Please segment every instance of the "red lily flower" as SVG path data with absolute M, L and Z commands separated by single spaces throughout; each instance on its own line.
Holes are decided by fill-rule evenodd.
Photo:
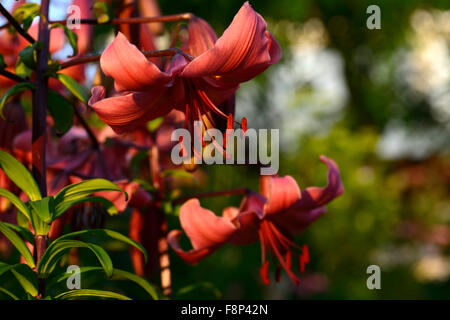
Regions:
M 234 207 L 226 208 L 223 212 L 222 217 L 217 216 L 212 212 L 201 207 L 198 199 L 192 199 L 183 204 L 180 209 L 180 222 L 183 229 L 191 241 L 193 249 L 185 252 L 178 243 L 182 233 L 179 229 L 171 231 L 168 236 L 168 241 L 177 254 L 188 263 L 194 264 L 212 253 L 225 243 L 240 245 L 251 243 L 259 239 L 261 243 L 262 257 L 261 277 L 265 285 L 269 283 L 268 272 L 269 268 L 268 253 L 277 258 L 277 280 L 279 280 L 280 265 L 284 268 L 295 284 L 299 283 L 298 277 L 292 271 L 292 263 L 293 253 L 297 250 L 299 254 L 299 263 L 300 271 L 304 270 L 305 264 L 309 262 L 309 254 L 306 246 L 300 247 L 292 241 L 292 237 L 297 233 L 302 231 L 325 212 L 324 205 L 343 193 L 343 188 L 338 167 L 334 161 L 321 155 L 320 160 L 328 166 L 328 184 L 325 188 L 309 187 L 301 192 L 296 182 L 291 176 L 280 177 L 270 176 L 262 176 L 260 180 L 260 190 L 261 194 L 253 193 L 245 197 L 239 209 Z
M 92 89 L 92 96 L 89 103 L 101 119 L 119 133 L 133 130 L 141 124 L 166 114 L 175 109 L 185 112 L 187 125 L 192 129 L 194 120 L 202 120 L 203 114 L 208 118 L 212 112 L 227 117 L 217 106 L 231 97 L 238 88 L 240 83 L 251 79 L 279 60 L 281 56 L 281 50 L 279 44 L 267 30 L 265 20 L 246 2 L 235 16 L 231 24 L 220 38 L 216 42 L 212 29 L 208 31 L 209 37 L 205 37 L 205 30 L 201 32 L 191 24 L 191 39 L 188 52 L 194 54 L 194 58 L 187 54 L 176 54 L 173 58 L 171 64 L 163 71 L 150 61 L 120 33 L 102 54 L 100 62 L 103 72 L 114 78 L 117 96 L 104 99 L 104 88 L 97 86 Z M 196 20 L 197 23 L 206 24 L 203 20 Z

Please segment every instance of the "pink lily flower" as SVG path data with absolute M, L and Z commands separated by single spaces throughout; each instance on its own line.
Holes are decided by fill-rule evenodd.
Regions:
M 257 241 L 261 241 L 262 265 L 260 272 L 261 277 L 265 285 L 269 283 L 268 273 L 269 267 L 268 253 L 278 260 L 276 267 L 277 273 L 276 280 L 280 277 L 280 264 L 295 284 L 299 283 L 298 277 L 292 270 L 292 263 L 293 253 L 298 252 L 298 259 L 300 271 L 304 270 L 305 264 L 309 262 L 309 254 L 307 246 L 300 247 L 292 241 L 293 236 L 302 231 L 325 212 L 324 205 L 343 193 L 344 189 L 341 181 L 338 167 L 332 159 L 321 156 L 320 160 L 328 166 L 328 183 L 326 187 L 309 187 L 301 191 L 296 182 L 291 176 L 280 177 L 272 176 L 262 176 L 260 180 L 260 193 L 252 193 L 244 198 L 240 208 L 229 207 L 224 210 L 221 217 L 217 216 L 211 211 L 201 207 L 198 199 L 190 199 L 180 207 L 180 221 L 182 228 L 191 241 L 193 249 L 185 252 L 180 246 L 179 241 L 182 234 L 181 230 L 174 230 L 169 233 L 168 238 L 169 243 L 179 256 L 188 263 L 194 264 L 211 254 L 221 246 L 226 243 L 241 245 Z
M 219 114 L 223 117 L 228 118 L 217 106 L 231 97 L 238 88 L 240 83 L 251 79 L 279 60 L 281 56 L 280 46 L 271 34 L 267 31 L 264 19 L 246 2 L 235 16 L 231 24 L 216 42 L 213 30 L 207 31 L 210 35 L 209 42 L 201 44 L 195 39 L 208 39 L 198 32 L 191 32 L 191 40 L 197 45 L 190 45 L 188 51 L 195 56 L 185 53 L 175 55 L 169 66 L 163 70 L 150 61 L 120 33 L 102 54 L 100 64 L 104 73 L 114 78 L 117 96 L 105 98 L 105 88 L 98 86 L 93 88 L 89 105 L 94 109 L 98 116 L 118 133 L 132 131 L 141 124 L 167 114 L 175 108 L 186 114 L 186 126 L 198 120 L 202 121 L 204 115 L 209 118 L 211 112 Z M 197 37 L 192 39 L 192 34 Z

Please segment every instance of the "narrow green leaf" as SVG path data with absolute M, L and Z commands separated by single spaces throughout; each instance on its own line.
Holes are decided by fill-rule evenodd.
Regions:
M 0 150 L 0 167 L 11 180 L 28 196 L 31 201 L 39 200 L 42 198 L 40 193 L 39 188 L 36 182 L 29 171 L 17 160 L 7 152 Z
M 125 236 L 118 232 L 112 230 L 104 229 L 91 229 L 87 230 L 83 230 L 66 234 L 58 238 L 58 240 L 62 240 L 77 237 L 97 237 L 103 239 L 108 239 L 108 238 L 117 240 L 123 242 L 136 248 L 142 252 L 146 262 L 148 257 L 145 249 L 142 245 L 135 241 Z
M 14 300 L 19 300 L 19 298 L 6 289 L 1 287 L 0 288 L 0 292 L 2 292 L 13 299 Z
M 35 263 L 32 255 L 30 251 L 23 240 L 17 235 L 15 231 L 14 231 L 4 223 L 0 221 L 0 232 L 4 234 L 17 249 L 24 258 L 28 265 L 32 267 L 33 268 L 35 267 Z
M 24 91 L 29 90 L 33 90 L 36 86 L 32 83 L 27 82 L 23 82 L 15 85 L 8 89 L 4 94 L 0 100 L 0 117 L 4 120 L 6 120 L 3 114 L 3 109 L 6 104 L 9 100 L 12 97 Z
M 159 300 L 158 292 L 155 287 L 143 278 L 139 276 L 129 272 L 122 270 L 118 269 L 114 269 L 112 278 L 115 280 L 122 279 L 130 280 L 130 281 L 134 282 L 144 289 L 154 300 Z
M 75 80 L 69 76 L 65 74 L 61 73 L 57 73 L 57 78 L 74 96 L 78 99 L 86 104 L 88 103 L 88 94 L 85 88 Z
M 127 280 L 131 281 L 135 283 L 141 287 L 155 300 L 159 299 L 158 289 L 143 278 L 132 273 L 123 270 L 117 269 L 113 270 L 112 280 Z M 99 275 L 105 276 L 103 269 L 99 267 L 80 267 L 80 273 L 83 277 L 90 273 L 97 277 Z M 73 274 L 64 272 L 53 278 L 48 281 L 48 286 L 51 287 L 57 284 L 65 282 Z
M 71 128 L 73 124 L 74 110 L 72 104 L 56 91 L 49 89 L 48 92 L 48 99 L 47 106 L 50 114 L 54 120 L 55 127 L 59 135 L 63 135 Z
M 92 194 L 97 192 L 108 191 L 119 191 L 123 193 L 128 200 L 128 194 L 119 187 L 113 183 L 105 179 L 90 179 L 74 184 L 65 187 L 58 192 L 55 196 L 55 207 L 59 205 L 64 201 L 73 201 L 81 199 L 86 197 Z
M 0 276 L 9 271 L 13 274 L 20 284 L 25 291 L 26 292 L 35 297 L 38 293 L 38 286 L 36 276 L 32 269 L 28 265 L 24 264 L 17 264 L 11 265 L 4 263 L 0 262 Z
M 91 250 L 96 256 L 103 268 L 108 277 L 112 276 L 113 269 L 113 265 L 111 260 L 109 256 L 104 249 L 97 245 L 90 243 L 83 242 L 76 240 L 66 240 L 59 238 L 51 243 L 51 244 L 44 253 L 39 263 L 37 268 L 38 272 L 41 277 L 45 277 L 49 275 L 54 269 L 57 263 L 64 254 L 72 248 L 78 247 L 79 248 L 86 248 Z
M 3 222 L 5 225 L 12 229 L 16 232 L 20 234 L 24 239 L 32 244 L 34 244 L 34 236 L 32 232 L 28 229 L 24 227 L 8 223 L 4 222 Z
M 131 300 L 130 298 L 120 294 L 114 292 L 108 291 L 99 290 L 85 289 L 77 289 L 79 290 L 74 290 L 65 292 L 56 296 L 55 295 L 55 299 L 66 300 L 71 300 L 79 298 L 95 297 L 102 298 L 108 298 L 122 300 Z
M 9 200 L 22 214 L 26 216 L 29 221 L 30 219 L 30 213 L 27 207 L 24 202 L 23 202 L 15 195 L 6 189 L 0 188 L 0 197 L 3 197 Z
M 85 197 L 80 199 L 72 200 L 64 200 L 58 204 L 55 208 L 55 218 L 58 218 L 60 216 L 70 208 L 75 205 L 78 204 L 82 203 L 87 202 L 99 203 L 103 205 L 106 210 L 107 210 L 108 214 L 112 216 L 118 214 L 118 210 L 117 209 L 112 202 L 102 197 L 97 197 L 93 196 L 91 197 Z

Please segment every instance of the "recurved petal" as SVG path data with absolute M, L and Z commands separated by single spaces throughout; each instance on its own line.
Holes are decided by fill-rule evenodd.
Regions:
M 281 54 L 280 46 L 270 33 L 266 30 L 267 25 L 263 18 L 251 8 L 247 1 L 241 8 L 234 18 L 231 24 L 217 41 L 213 47 L 196 58 L 184 69 L 181 76 L 189 77 L 219 76 L 223 81 L 238 82 L 243 82 L 249 80 L 265 70 L 269 66 L 279 61 Z
M 212 253 L 222 245 L 227 242 L 236 230 L 236 228 L 230 220 L 226 218 L 217 216 L 211 211 L 201 207 L 199 200 L 194 198 L 184 203 L 180 209 L 180 221 L 182 228 L 192 243 L 193 249 L 188 251 L 184 251 L 179 244 L 179 240 L 183 232 L 176 230 L 172 231 L 168 236 L 169 243 L 172 247 L 182 259 L 189 263 L 194 264 Z
M 151 62 L 133 45 L 129 41 L 120 31 L 114 40 L 104 51 L 101 56 L 100 62 L 101 68 L 105 74 L 114 78 L 115 82 L 115 87 L 117 91 L 138 91 L 155 86 L 160 88 L 172 80 L 172 76 L 161 71 L 156 65 Z
M 184 251 L 181 247 L 179 243 L 181 237 L 183 233 L 179 230 L 173 230 L 167 235 L 168 242 L 176 253 L 187 263 L 191 264 L 195 264 L 206 257 L 214 252 L 218 247 L 208 247 L 200 249 L 193 249 L 188 251 Z
M 211 247 L 225 243 L 229 238 L 236 228 L 228 219 L 221 217 L 215 215 L 212 211 L 202 208 L 198 199 L 190 199 L 180 207 L 180 222 L 183 229 L 191 241 L 192 245 L 194 249 L 201 249 L 207 247 Z
M 340 176 L 340 172 L 338 167 L 334 160 L 333 160 L 322 155 L 320 157 L 320 161 L 327 165 L 328 169 L 327 178 L 328 176 L 328 182 L 326 187 L 317 187 L 315 186 L 304 189 L 301 194 L 301 199 L 295 204 L 295 208 L 302 211 L 307 210 L 315 209 L 324 205 L 331 201 L 340 195 L 344 192 L 344 188 Z
M 293 177 L 289 176 L 282 177 L 268 176 L 260 176 L 260 188 L 261 194 L 265 196 L 268 200 L 264 207 L 264 213 L 268 215 L 279 213 L 289 208 L 301 198 L 300 190 L 297 183 Z
M 116 133 L 120 134 L 129 131 L 133 131 L 140 125 L 148 121 L 164 115 L 171 111 L 176 102 L 177 94 L 172 90 L 173 94 L 164 94 L 168 89 L 160 86 L 159 90 L 149 90 L 145 92 L 134 92 L 103 99 L 104 93 L 102 87 L 93 87 L 92 94 L 89 104 L 95 111 L 101 120 L 108 124 Z

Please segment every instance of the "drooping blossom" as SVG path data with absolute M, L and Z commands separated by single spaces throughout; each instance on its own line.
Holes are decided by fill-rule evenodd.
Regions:
M 196 20 L 191 24 L 190 45 L 182 48 L 190 53 L 177 54 L 173 57 L 171 63 L 162 70 L 150 61 L 120 33 L 102 54 L 100 62 L 103 72 L 113 78 L 117 95 L 109 98 L 104 98 L 105 92 L 103 87 L 97 86 L 92 89 L 92 96 L 89 103 L 101 119 L 119 133 L 131 131 L 141 124 L 166 114 L 175 108 L 184 112 L 186 117 L 186 126 L 192 130 L 194 121 L 200 121 L 214 113 L 227 117 L 217 106 L 232 97 L 241 82 L 248 81 L 265 70 L 271 65 L 279 61 L 281 54 L 280 46 L 271 34 L 267 31 L 264 19 L 246 2 L 235 16 L 231 24 L 217 41 L 214 33 L 204 20 Z M 209 29 L 196 28 L 195 23 L 200 24 Z
M 309 187 L 301 191 L 296 182 L 291 176 L 280 177 L 274 176 L 261 176 L 260 183 L 260 193 L 251 193 L 243 199 L 240 208 L 230 207 L 224 210 L 221 218 L 209 210 L 202 208 L 198 199 L 190 199 L 180 207 L 180 222 L 182 228 L 191 241 L 193 249 L 185 252 L 180 246 L 179 241 L 182 234 L 181 230 L 174 230 L 169 233 L 168 240 L 172 247 L 182 259 L 191 264 L 195 264 L 212 253 L 225 243 L 240 245 L 246 244 L 259 240 L 261 244 L 262 258 L 261 277 L 264 283 L 269 284 L 269 254 L 276 265 L 277 281 L 280 275 L 280 266 L 283 267 L 295 284 L 299 283 L 298 277 L 293 271 L 293 258 L 297 257 L 300 271 L 304 270 L 305 266 L 309 261 L 308 246 L 299 246 L 293 242 L 293 236 L 302 231 L 325 212 L 324 205 L 343 193 L 343 188 L 338 167 L 334 161 L 321 155 L 320 160 L 328 166 L 328 183 L 326 187 Z

